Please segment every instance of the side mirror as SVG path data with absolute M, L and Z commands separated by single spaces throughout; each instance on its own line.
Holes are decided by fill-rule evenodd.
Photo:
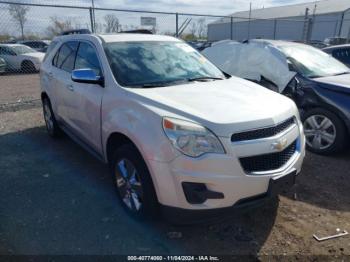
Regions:
M 100 76 L 97 76 L 95 72 L 91 69 L 80 69 L 76 70 L 73 70 L 72 73 L 71 77 L 73 82 L 84 83 L 93 84 L 97 84 L 102 86 L 103 88 L 104 86 L 104 78 Z

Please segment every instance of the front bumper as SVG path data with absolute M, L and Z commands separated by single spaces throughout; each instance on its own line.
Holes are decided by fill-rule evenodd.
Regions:
M 271 179 L 269 185 L 267 192 L 262 194 L 246 198 L 240 200 L 230 207 L 212 209 L 198 210 L 194 210 L 171 207 L 162 205 L 161 208 L 163 216 L 169 221 L 176 224 L 189 224 L 205 222 L 209 222 L 218 218 L 224 218 L 238 210 L 253 208 L 264 204 L 275 197 L 280 193 L 285 192 L 285 190 L 294 185 L 297 175 L 295 171 L 280 178 L 275 179 Z
M 182 155 L 179 156 L 169 163 L 154 161 L 148 161 L 148 165 L 151 172 L 158 199 L 161 205 L 172 208 L 179 208 L 183 210 L 199 211 L 202 210 L 229 208 L 236 206 L 244 199 L 254 198 L 258 196 L 266 196 L 269 189 L 270 180 L 278 177 L 282 177 L 292 173 L 299 174 L 305 155 L 305 138 L 303 134 L 302 127 L 296 135 L 298 147 L 296 151 L 288 163 L 281 168 L 272 172 L 251 174 L 247 174 L 243 169 L 239 160 L 240 157 L 250 155 L 246 149 L 250 147 L 250 154 L 261 154 L 262 150 L 266 150 L 266 143 L 259 142 L 259 144 L 254 146 L 251 142 L 247 147 L 233 145 L 230 138 L 220 138 L 226 150 L 227 154 L 208 154 L 198 158 L 192 158 Z M 200 204 L 191 204 L 186 198 L 183 187 L 184 182 L 200 183 L 204 184 L 209 191 L 222 193 L 224 198 L 212 199 L 208 199 L 204 202 Z M 263 139 L 270 143 L 271 139 Z M 287 137 L 291 134 L 286 134 Z

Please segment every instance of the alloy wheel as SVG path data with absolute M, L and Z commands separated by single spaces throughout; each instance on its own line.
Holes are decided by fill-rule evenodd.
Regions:
M 306 138 L 306 143 L 311 147 L 318 150 L 323 150 L 328 148 L 333 145 L 336 139 L 336 128 L 334 124 L 330 119 L 323 115 L 312 115 L 305 120 L 304 125 L 304 131 Z
M 135 167 L 132 162 L 127 159 L 122 159 L 116 164 L 115 176 L 117 188 L 122 199 L 122 200 L 128 209 L 134 212 L 138 212 L 142 206 L 143 197 L 143 193 L 141 181 L 138 173 Z

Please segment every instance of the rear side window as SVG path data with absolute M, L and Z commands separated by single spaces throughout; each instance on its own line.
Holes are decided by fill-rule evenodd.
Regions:
M 97 76 L 101 76 L 102 74 L 100 65 L 98 57 L 94 47 L 91 45 L 87 43 L 83 42 L 81 42 L 79 46 L 79 51 L 78 49 L 75 65 L 75 69 L 90 69 L 94 70 Z
M 78 42 L 70 42 L 63 44 L 59 50 L 56 54 L 54 58 L 53 63 L 54 66 L 63 70 L 70 73 L 74 68 L 74 63 L 77 50 L 78 46 Z
M 44 58 L 44 62 L 45 62 L 52 51 L 57 45 L 58 43 L 58 41 L 52 41 L 50 45 L 48 47 Z
M 333 51 L 333 55 L 335 58 L 348 65 L 350 65 L 350 48 L 343 48 L 345 49 L 340 49 Z

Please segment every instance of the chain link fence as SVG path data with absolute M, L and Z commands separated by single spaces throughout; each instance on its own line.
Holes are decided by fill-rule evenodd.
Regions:
M 18 83 L 28 82 L 28 90 L 38 90 L 38 76 L 24 76 L 29 73 L 33 74 L 39 72 L 40 64 L 50 40 L 64 31 L 78 29 L 88 29 L 93 32 L 100 33 L 114 33 L 139 29 L 146 29 L 158 34 L 175 36 L 187 41 L 201 43 L 208 41 L 212 42 L 228 39 L 240 41 L 256 38 L 279 39 L 306 42 L 313 40 L 323 40 L 327 37 L 345 37 L 350 38 L 350 11 L 346 12 L 341 18 L 337 19 L 325 16 L 303 17 L 284 19 L 257 19 L 253 18 L 194 14 L 113 9 L 97 7 L 92 8 L 89 1 L 71 0 L 66 0 L 64 5 L 56 5 L 57 1 L 47 0 L 43 6 L 42 0 L 21 0 L 21 2 L 0 1 L 0 91 L 4 101 L 6 97 L 3 93 L 4 89 L 12 93 L 9 103 L 21 100 L 14 93 L 22 94 L 21 87 Z M 1 83 L 12 83 L 3 79 L 13 77 L 13 88 L 3 88 Z M 37 97 L 35 91 L 32 95 L 23 97 Z

